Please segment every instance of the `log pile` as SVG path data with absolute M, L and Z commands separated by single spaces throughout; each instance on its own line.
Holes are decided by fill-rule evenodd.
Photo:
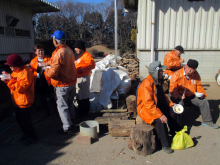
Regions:
M 130 75 L 135 75 L 135 77 L 139 77 L 139 62 L 137 58 L 136 59 L 135 55 L 132 54 L 128 55 L 126 54 L 121 57 L 123 58 L 119 60 L 118 59 L 117 64 L 127 69 L 127 71 L 130 77 Z
M 98 117 L 94 120 L 100 123 L 98 124 L 108 124 L 108 126 L 109 134 L 114 137 L 130 137 L 130 141 L 128 147 L 129 148 L 131 149 L 136 153 L 140 155 L 144 155 L 145 156 L 151 154 L 155 151 L 156 147 L 155 141 L 154 128 L 150 125 L 147 124 L 137 115 L 136 110 L 136 104 L 135 106 L 136 97 L 135 95 L 131 95 L 126 98 L 127 112 L 121 112 L 120 109 L 112 110 L 106 110 L 102 112 L 105 112 L 102 117 Z

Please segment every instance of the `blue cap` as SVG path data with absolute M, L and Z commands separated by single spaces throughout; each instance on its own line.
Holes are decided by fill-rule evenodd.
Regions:
M 56 31 L 50 36 L 53 37 L 55 36 L 55 39 L 59 40 L 64 39 L 66 39 L 66 36 L 64 32 L 59 30 Z

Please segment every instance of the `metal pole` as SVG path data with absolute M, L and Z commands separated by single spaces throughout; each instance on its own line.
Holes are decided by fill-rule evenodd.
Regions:
M 155 26 L 154 28 L 155 20 L 155 0 L 152 0 L 152 30 L 151 45 L 151 62 L 155 61 L 154 54 L 154 30 Z
M 115 61 L 117 61 L 117 54 L 118 44 L 117 31 L 117 0 L 115 0 Z

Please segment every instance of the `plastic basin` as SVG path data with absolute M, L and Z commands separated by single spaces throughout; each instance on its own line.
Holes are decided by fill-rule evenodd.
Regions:
M 89 121 L 84 121 L 80 123 L 80 135 L 83 136 L 88 136 L 92 138 L 92 139 L 96 139 L 98 138 L 99 128 L 99 123 L 97 121 L 91 120 L 87 120 Z

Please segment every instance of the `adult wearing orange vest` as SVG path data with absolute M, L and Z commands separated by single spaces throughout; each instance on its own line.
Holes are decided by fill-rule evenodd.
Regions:
M 51 84 L 51 78 L 46 75 L 42 64 L 47 62 L 50 61 L 50 57 L 44 55 L 44 46 L 40 44 L 36 44 L 34 47 L 34 51 L 36 55 L 36 57 L 30 61 L 30 68 L 31 70 L 34 74 L 34 76 L 36 84 L 35 90 L 38 95 L 37 95 L 41 101 L 42 108 L 45 110 L 45 117 L 48 117 L 50 114 L 49 108 L 47 106 L 47 97 L 49 97 L 52 102 L 55 103 L 54 90 L 52 85 Z
M 4 64 L 10 66 L 10 68 L 12 72 L 11 76 L 8 76 L 11 78 L 2 79 L 0 80 L 5 81 L 5 82 L 10 90 L 12 101 L 15 107 L 16 117 L 17 122 L 20 127 L 21 127 L 23 134 L 23 135 L 20 139 L 20 141 L 24 141 L 24 145 L 29 145 L 34 143 L 38 141 L 38 138 L 32 124 L 31 117 L 31 108 L 30 108 L 34 100 L 34 78 L 33 74 L 30 70 L 29 67 L 25 66 L 21 57 L 17 54 L 13 54 L 8 57 L 6 63 Z M 9 73 L 3 72 L 3 74 L 7 74 Z
M 167 67 L 164 73 L 167 74 L 169 75 L 167 76 L 170 76 L 176 71 L 181 68 L 182 68 L 183 64 L 181 63 L 184 63 L 184 59 L 181 59 L 181 54 L 184 54 L 184 50 L 182 46 L 178 45 L 180 46 L 176 46 L 175 49 L 165 55 L 164 60 L 164 65 L 167 66 Z
M 73 134 L 72 124 L 73 124 L 71 120 L 71 113 L 74 113 L 72 107 L 73 109 L 73 101 L 75 94 L 76 86 L 77 74 L 74 62 L 75 60 L 74 54 L 72 50 L 66 44 L 66 37 L 65 33 L 59 30 L 57 30 L 50 36 L 53 37 L 53 43 L 56 48 L 54 52 L 52 54 L 51 60 L 46 63 L 50 65 L 50 68 L 46 68 L 45 71 L 46 75 L 51 78 L 51 83 L 54 87 L 57 98 L 57 106 L 60 117 L 63 124 L 63 130 L 60 130 L 59 133 L 66 134 Z
M 207 95 L 203 88 L 201 84 L 201 79 L 199 74 L 196 70 L 198 66 L 198 61 L 191 59 L 189 59 L 186 66 L 185 67 L 175 72 L 172 76 L 170 82 L 170 89 L 169 91 L 171 95 L 171 99 L 176 103 L 183 105 L 186 103 L 190 103 L 196 105 L 200 110 L 203 121 L 203 125 L 212 127 L 213 128 L 218 129 L 219 127 L 218 125 L 214 124 L 212 118 L 210 109 L 208 101 L 205 97 L 207 97 Z M 199 94 L 200 92 L 200 96 L 196 96 L 198 91 Z
M 86 117 L 89 112 L 90 108 L 89 95 L 90 97 L 90 74 L 91 70 L 95 68 L 95 63 L 93 58 L 91 54 L 87 52 L 85 46 L 85 42 L 81 40 L 79 40 L 74 43 L 74 46 L 76 54 L 76 59 L 75 64 L 77 72 L 76 96 L 78 104 L 78 107 L 79 117 Z
M 162 86 L 163 76 L 163 71 L 166 67 L 167 66 L 162 66 L 160 61 L 155 61 L 150 64 L 148 69 L 149 73 L 148 77 L 147 78 L 143 80 L 138 89 L 137 98 L 137 112 L 138 114 L 145 122 L 154 126 L 157 134 L 157 136 L 160 141 L 162 146 L 162 150 L 167 153 L 170 154 L 173 152 L 170 148 L 170 144 L 168 140 L 168 132 L 167 128 L 166 123 L 168 123 L 171 129 L 171 134 L 175 134 L 175 131 L 177 131 L 181 130 L 181 126 L 178 125 L 176 121 L 177 120 L 176 115 L 173 111 L 171 107 L 175 105 L 174 103 L 169 101 L 169 100 L 164 93 Z

